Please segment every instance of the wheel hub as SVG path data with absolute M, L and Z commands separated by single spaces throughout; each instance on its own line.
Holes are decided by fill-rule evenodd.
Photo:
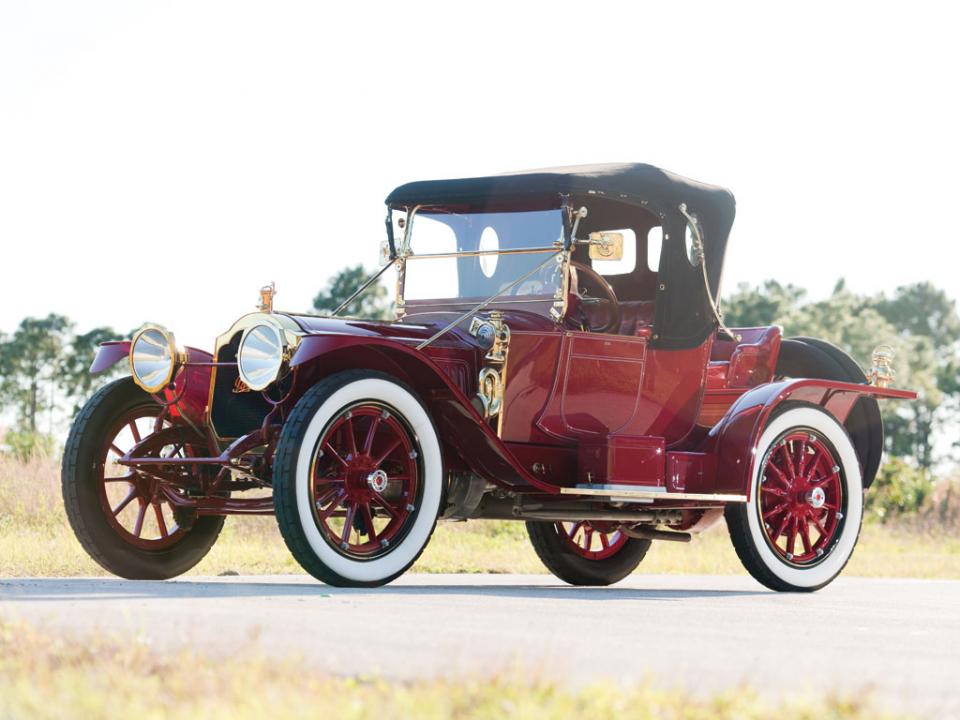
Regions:
M 809 506 L 814 509 L 819 509 L 823 507 L 826 502 L 826 494 L 822 488 L 818 487 L 815 487 L 807 491 L 805 499 Z
M 388 482 L 388 475 L 383 469 L 377 469 L 366 476 L 367 483 L 371 490 L 377 493 L 381 493 L 386 489 Z

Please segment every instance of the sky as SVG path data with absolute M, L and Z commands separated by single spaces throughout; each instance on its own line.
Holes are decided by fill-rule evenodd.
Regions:
M 417 3 L 72 2 L 4 1 L 0 7 L 0 331 L 11 332 L 25 315 L 67 314 L 81 331 L 103 324 L 126 331 L 148 320 L 166 325 L 181 343 L 206 347 L 240 315 L 253 310 L 259 286 L 276 281 L 278 309 L 305 310 L 332 274 L 349 263 L 376 267 L 384 214 L 383 199 L 393 187 L 409 180 L 480 175 L 516 169 L 597 162 L 644 161 L 733 190 L 739 204 L 724 275 L 724 289 L 771 278 L 807 287 L 814 298 L 827 295 L 841 276 L 855 292 L 892 292 L 898 285 L 930 280 L 960 299 L 956 167 L 960 166 L 957 9 L 934 3 L 677 3 Z

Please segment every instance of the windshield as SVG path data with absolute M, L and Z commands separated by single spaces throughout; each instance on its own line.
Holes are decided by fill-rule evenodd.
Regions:
M 539 266 L 560 249 L 563 239 L 562 210 L 460 214 L 429 209 L 420 211 L 414 216 L 410 232 L 403 293 L 404 301 L 445 300 L 478 301 L 496 294 Z M 548 263 L 545 267 L 509 290 L 502 302 L 516 302 L 520 299 L 552 298 L 560 283 L 560 263 Z

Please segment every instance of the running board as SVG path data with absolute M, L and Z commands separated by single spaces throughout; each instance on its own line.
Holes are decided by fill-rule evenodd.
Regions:
M 650 503 L 659 500 L 729 502 L 746 503 L 747 495 L 700 493 L 668 492 L 664 489 L 639 489 L 635 486 L 621 485 L 595 485 L 591 486 L 560 487 L 561 494 L 586 496 L 596 496 L 619 500 Z

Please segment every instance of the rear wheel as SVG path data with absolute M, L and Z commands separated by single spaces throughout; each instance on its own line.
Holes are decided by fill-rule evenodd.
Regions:
M 829 414 L 814 406 L 795 404 L 772 418 L 761 436 L 756 456 L 758 460 L 751 483 L 749 502 L 727 505 L 726 517 L 731 539 L 742 563 L 754 578 L 769 588 L 780 591 L 813 591 L 827 585 L 841 572 L 852 554 L 858 538 L 862 516 L 862 485 L 856 452 L 846 431 Z
M 215 543 L 224 523 L 223 516 L 197 517 L 188 527 L 179 525 L 172 506 L 162 493 L 161 482 L 120 465 L 116 461 L 136 444 L 161 427 L 161 407 L 129 378 L 123 378 L 103 387 L 88 401 L 75 420 L 65 446 L 62 467 L 62 490 L 67 516 L 79 542 L 93 559 L 111 573 L 130 579 L 167 579 L 182 574 L 197 564 Z M 181 446 L 165 449 L 168 456 L 186 454 L 190 449 Z
M 387 375 L 371 371 L 347 371 L 321 381 L 300 399 L 283 429 L 278 445 L 274 469 L 274 493 L 277 521 L 288 548 L 304 569 L 321 581 L 335 586 L 370 587 L 386 584 L 406 571 L 418 558 L 433 532 L 441 505 L 443 486 L 442 459 L 438 437 L 426 409 L 410 389 Z
M 651 540 L 630 538 L 613 523 L 581 521 L 577 522 L 527 522 L 526 527 L 532 544 L 539 558 L 551 573 L 568 584 L 582 586 L 605 586 L 618 582 L 633 572 L 643 559 L 651 544 Z

